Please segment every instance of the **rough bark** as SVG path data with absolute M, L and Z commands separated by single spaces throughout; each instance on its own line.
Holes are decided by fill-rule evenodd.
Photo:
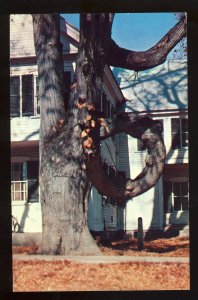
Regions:
M 182 38 L 186 36 L 187 28 L 187 20 L 185 15 L 155 46 L 146 51 L 133 51 L 119 47 L 113 40 L 111 40 L 110 49 L 110 54 L 108 58 L 108 64 L 112 65 L 112 66 L 124 68 L 136 71 L 140 71 L 149 69 L 157 66 L 165 62 L 168 54 L 176 45 Z

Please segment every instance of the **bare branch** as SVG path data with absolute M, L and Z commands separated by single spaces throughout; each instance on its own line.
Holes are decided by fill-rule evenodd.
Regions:
M 164 63 L 166 59 L 168 54 L 177 44 L 182 38 L 186 36 L 187 28 L 187 20 L 185 16 L 184 16 L 155 46 L 151 48 L 146 51 L 133 51 L 119 47 L 113 40 L 111 40 L 109 53 L 108 62 L 111 66 L 119 67 L 128 69 L 138 71 L 146 70 L 154 67 Z
M 103 134 L 103 138 L 106 138 L 116 133 L 124 132 L 143 141 L 147 148 L 148 154 L 145 161 L 146 165 L 142 172 L 134 179 L 125 178 L 112 178 L 106 175 L 102 167 L 102 162 L 99 154 L 97 154 L 90 156 L 86 163 L 87 173 L 91 181 L 100 193 L 114 198 L 117 202 L 122 204 L 128 199 L 139 195 L 145 192 L 155 185 L 162 173 L 166 154 L 164 143 L 161 134 L 161 123 L 148 118 L 149 117 L 139 117 L 133 113 L 118 113 L 113 119 L 108 121 L 109 125 L 109 133 Z

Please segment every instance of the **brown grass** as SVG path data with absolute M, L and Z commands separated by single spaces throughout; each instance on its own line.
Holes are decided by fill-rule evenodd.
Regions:
M 134 263 L 96 264 L 77 263 L 65 261 L 57 261 L 51 262 L 34 260 L 36 261 L 13 261 L 13 287 L 15 292 L 20 291 L 90 291 L 121 290 L 185 290 L 189 289 L 189 266 L 186 264 L 173 264 L 167 263 L 163 264 L 149 263 Z
M 90 291 L 121 290 L 185 290 L 189 289 L 189 264 L 159 263 L 130 263 L 96 264 L 91 264 L 63 261 L 41 261 L 37 260 L 31 261 L 13 260 L 13 285 L 14 291 Z M 137 240 L 112 242 L 109 246 L 100 246 L 101 250 L 104 255 L 111 255 L 162 256 L 172 256 L 189 257 L 189 242 L 188 238 L 173 238 L 171 239 L 161 239 L 144 242 L 144 251 L 137 251 Z M 28 247 L 21 247 L 13 246 L 13 253 L 30 254 L 37 254 L 38 246 Z

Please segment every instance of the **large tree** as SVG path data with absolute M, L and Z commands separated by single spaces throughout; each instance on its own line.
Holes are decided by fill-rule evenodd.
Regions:
M 87 227 L 87 215 L 88 203 L 91 186 L 95 186 L 99 193 L 113 197 L 120 206 L 131 198 L 143 193 L 155 185 L 162 173 L 165 159 L 165 149 L 161 133 L 161 124 L 146 117 L 140 117 L 134 113 L 119 113 L 107 120 L 102 117 L 98 107 L 101 96 L 104 68 L 106 64 L 136 71 L 146 70 L 161 64 L 166 60 L 167 55 L 171 50 L 186 34 L 186 20 L 185 16 L 154 46 L 150 50 L 139 52 L 133 51 L 119 47 L 111 38 L 111 31 L 114 15 L 110 13 L 90 14 L 80 14 L 80 39 L 74 79 L 71 89 L 70 96 L 65 103 L 64 95 L 62 47 L 60 41 L 60 18 L 58 14 L 33 14 L 33 22 L 35 46 L 38 66 L 40 101 L 41 105 L 40 154 L 40 194 L 41 200 L 43 229 L 42 252 L 49 254 L 99 254 L 100 252 Z M 121 132 L 128 134 L 143 141 L 148 151 L 144 169 L 135 179 L 125 178 L 111 178 L 104 172 L 100 155 L 100 141 Z

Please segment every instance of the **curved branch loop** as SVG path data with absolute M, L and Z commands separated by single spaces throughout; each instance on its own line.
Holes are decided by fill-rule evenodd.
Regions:
M 100 193 L 114 198 L 118 203 L 123 204 L 126 200 L 139 195 L 145 192 L 155 185 L 162 174 L 166 156 L 166 152 L 161 133 L 162 129 L 161 123 L 158 121 L 154 121 L 147 117 L 141 117 L 134 113 L 119 113 L 110 120 L 108 120 L 109 128 L 107 135 L 103 131 L 101 138 L 104 139 L 118 133 L 124 132 L 132 136 L 141 140 L 146 146 L 148 153 L 145 161 L 146 165 L 140 174 L 135 179 L 123 178 L 112 178 L 105 173 L 102 167 L 102 163 L 99 152 L 89 158 L 86 163 L 87 174 L 93 184 Z

